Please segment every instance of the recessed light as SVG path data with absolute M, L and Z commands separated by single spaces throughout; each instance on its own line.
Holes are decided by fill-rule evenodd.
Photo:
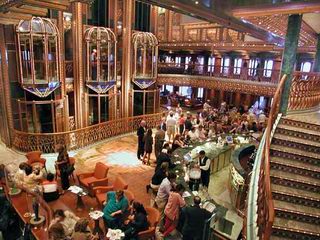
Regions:
M 200 3 L 197 1 L 195 1 L 196 6 L 198 4 Z

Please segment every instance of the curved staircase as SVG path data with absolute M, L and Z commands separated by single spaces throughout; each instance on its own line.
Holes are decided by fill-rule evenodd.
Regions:
M 287 118 L 282 118 L 276 129 L 270 148 L 270 172 L 272 196 L 274 204 L 275 216 L 272 228 L 272 234 L 271 239 L 275 240 L 282 239 L 309 240 L 320 240 L 320 125 L 312 124 Z

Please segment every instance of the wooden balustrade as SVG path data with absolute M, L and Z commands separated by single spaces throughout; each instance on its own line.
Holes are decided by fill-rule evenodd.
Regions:
M 47 153 L 55 152 L 55 148 L 57 144 L 65 144 L 68 150 L 73 150 L 87 146 L 109 138 L 123 134 L 132 132 L 136 130 L 142 120 L 146 121 L 148 127 L 156 127 L 160 122 L 162 113 L 143 115 L 109 121 L 94 125 L 84 128 L 66 132 L 48 133 L 28 133 L 19 131 L 14 129 L 13 132 L 13 147 L 22 152 L 26 152 L 38 150 Z
M 287 76 L 285 74 L 281 79 L 274 96 L 272 106 L 269 115 L 267 127 L 257 152 L 250 183 L 247 205 L 247 212 L 245 222 L 245 227 L 246 239 L 269 239 L 271 233 L 274 216 L 274 209 L 271 190 L 270 177 L 270 145 L 273 134 L 273 129 L 277 122 L 279 111 L 281 96 L 285 81 Z
M 192 64 L 163 63 L 158 63 L 158 73 L 163 74 L 181 74 L 203 76 L 209 76 L 225 78 L 244 80 L 254 81 L 261 82 L 278 83 L 280 71 L 278 70 L 258 68 L 241 67 L 221 66 L 210 65 Z
M 320 100 L 320 73 L 312 73 L 298 72 L 294 72 L 293 76 L 290 94 L 288 110 L 305 110 L 314 108 L 319 106 Z

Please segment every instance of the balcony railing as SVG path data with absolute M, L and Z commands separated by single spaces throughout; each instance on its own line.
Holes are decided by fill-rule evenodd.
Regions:
M 180 74 L 202 76 L 210 76 L 222 78 L 226 78 L 244 80 L 254 81 L 261 82 L 278 83 L 280 74 L 280 70 L 267 69 L 259 68 L 237 67 L 232 67 L 212 65 L 190 64 L 163 63 L 158 63 L 158 73 L 163 74 Z
M 292 111 L 293 110 L 303 110 L 315 108 L 319 108 L 320 98 L 320 73 L 311 73 L 299 72 L 295 72 L 293 75 L 290 94 L 288 110 Z
M 153 128 L 160 124 L 162 113 L 143 115 L 109 121 L 87 127 L 84 128 L 66 132 L 50 133 L 26 133 L 13 129 L 13 147 L 22 152 L 26 152 L 38 150 L 47 153 L 54 153 L 57 144 L 62 144 L 66 146 L 68 150 L 72 150 L 79 149 L 106 139 L 135 131 L 138 127 L 141 121 L 145 119 L 147 126 Z

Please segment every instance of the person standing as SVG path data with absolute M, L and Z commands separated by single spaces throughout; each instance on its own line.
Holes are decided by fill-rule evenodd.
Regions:
M 56 163 L 60 172 L 61 182 L 62 188 L 63 190 L 67 190 L 70 186 L 69 179 L 69 175 L 73 173 L 74 167 L 73 165 L 70 165 L 69 156 L 66 149 L 63 145 L 59 145 L 58 148 L 58 155 Z
M 177 177 L 175 173 L 171 172 L 169 172 L 168 177 L 165 178 L 161 183 L 155 199 L 155 202 L 159 211 L 162 212 L 164 209 L 167 203 L 171 189 L 175 186 L 176 178 Z
M 184 186 L 182 184 L 178 184 L 174 190 L 175 191 L 171 191 L 169 196 L 167 205 L 166 206 L 164 211 L 165 217 L 165 222 L 163 236 L 166 237 L 177 227 L 179 217 L 180 213 L 180 208 L 184 207 L 186 204 L 184 199 L 182 195 L 185 190 Z
M 208 188 L 210 179 L 210 164 L 211 162 L 205 154 L 205 151 L 201 150 L 199 153 L 199 164 L 201 172 L 201 179 L 202 185 Z
M 173 113 L 174 112 L 170 112 L 169 116 L 167 117 L 166 124 L 167 128 L 168 140 L 170 142 L 172 136 L 172 140 L 174 138 L 175 134 L 176 124 L 177 122 L 175 117 Z
M 162 149 L 163 144 L 165 139 L 165 131 L 161 129 L 161 126 L 157 126 L 157 131 L 155 135 L 155 146 L 154 144 L 155 153 L 156 159 L 160 153 Z
M 184 219 L 183 224 L 182 230 L 183 240 L 202 240 L 203 236 L 203 232 L 205 224 L 206 221 L 211 217 L 211 213 L 205 209 L 201 208 L 200 207 L 201 199 L 199 196 L 195 196 L 194 199 L 194 205 L 192 206 L 187 207 L 182 210 L 182 219 Z
M 140 161 L 144 153 L 144 141 L 145 129 L 146 123 L 143 119 L 140 123 L 140 125 L 137 131 L 138 141 L 138 148 L 137 153 L 137 157 Z
M 144 164 L 147 163 L 147 165 L 150 165 L 150 156 L 152 152 L 153 139 L 152 134 L 152 130 L 150 127 L 147 131 L 146 135 L 144 137 L 144 153 L 142 161 Z M 147 157 L 147 162 L 145 162 L 145 158 Z

